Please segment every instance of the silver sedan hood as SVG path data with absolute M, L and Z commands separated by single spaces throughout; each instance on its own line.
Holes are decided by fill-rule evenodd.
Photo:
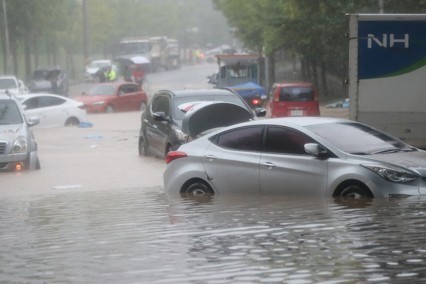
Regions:
M 229 126 L 235 124 L 249 121 L 254 119 L 253 114 L 248 110 L 236 104 L 225 102 L 197 102 L 190 106 L 185 108 L 186 113 L 182 122 L 182 131 L 192 138 L 196 137 L 202 133 L 209 130 L 221 127 Z
M 426 177 L 426 151 L 420 151 L 406 152 L 401 152 L 389 154 L 384 154 L 376 155 L 372 156 L 373 159 L 389 163 L 403 167 L 414 171 L 420 174 L 421 176 Z

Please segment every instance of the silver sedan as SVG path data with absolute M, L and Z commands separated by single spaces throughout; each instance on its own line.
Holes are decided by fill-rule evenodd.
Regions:
M 176 151 L 170 152 L 166 159 L 168 164 L 164 174 L 164 185 L 167 192 L 195 195 L 230 193 L 264 193 L 312 196 L 375 197 L 392 197 L 409 196 L 426 194 L 426 152 L 411 146 L 398 139 L 369 126 L 348 120 L 319 117 L 297 117 L 259 120 L 235 125 L 214 132 L 183 145 Z

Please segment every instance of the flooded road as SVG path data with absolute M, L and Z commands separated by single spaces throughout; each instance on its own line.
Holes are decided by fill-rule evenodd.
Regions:
M 248 283 L 424 283 L 426 279 L 426 201 L 417 199 L 382 199 L 348 203 L 343 200 L 302 198 L 292 199 L 280 196 L 218 196 L 208 199 L 194 200 L 169 196 L 162 188 L 162 176 L 165 166 L 164 161 L 151 157 L 138 157 L 137 138 L 140 125 L 140 112 L 88 115 L 93 127 L 85 128 L 70 127 L 43 129 L 35 128 L 34 132 L 38 143 L 42 169 L 38 171 L 0 174 L 0 283 Z M 150 80 L 152 88 L 162 88 L 174 80 L 162 78 L 160 85 L 154 76 Z
M 416 200 L 377 200 L 349 205 L 332 200 L 293 200 L 280 197 L 256 196 L 237 197 L 221 196 L 201 201 L 173 198 L 164 194 L 160 188 L 139 188 L 125 189 L 120 188 L 113 190 L 52 193 L 29 199 L 0 199 L 0 271 L 2 283 L 410 283 L 423 283 L 426 279 L 426 258 L 425 225 L 426 203 Z

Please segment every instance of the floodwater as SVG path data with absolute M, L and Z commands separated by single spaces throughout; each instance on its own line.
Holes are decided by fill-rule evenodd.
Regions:
M 197 200 L 169 196 L 160 188 L 131 188 L 116 190 L 62 192 L 54 194 L 40 195 L 36 198 L 6 198 L 0 200 L 0 283 L 298 283 L 424 283 L 426 279 L 426 203 L 418 199 L 381 199 L 362 201 L 291 199 L 275 196 L 219 196 Z
M 140 125 L 140 112 L 89 115 L 92 128 L 70 128 L 34 129 L 42 167 L 40 171 L 0 174 L 0 283 L 192 283 L 196 284 L 249 283 L 426 283 L 426 199 L 380 199 L 352 202 L 330 199 L 291 199 L 281 196 L 218 196 L 197 200 L 168 196 L 162 188 L 162 174 L 165 167 L 164 161 L 150 157 L 139 157 L 137 153 L 137 138 Z M 152 89 L 161 88 L 168 82 L 182 83 L 184 78 L 169 79 L 173 72 L 165 76 L 151 77 Z M 190 70 L 205 78 L 204 66 L 197 66 Z

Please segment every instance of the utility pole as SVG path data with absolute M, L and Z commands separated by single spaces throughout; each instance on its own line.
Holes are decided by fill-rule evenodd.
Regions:
M 90 56 L 90 52 L 89 33 L 89 28 L 87 8 L 87 0 L 82 0 L 82 5 L 83 25 L 83 43 L 84 59 L 84 63 L 86 64 Z
M 379 2 L 379 13 L 382 14 L 384 13 L 384 0 L 378 0 Z
M 5 73 L 8 74 L 10 70 L 10 46 L 9 39 L 8 24 L 7 15 L 6 0 L 3 0 L 3 10 L 4 16 L 3 14 L 4 19 L 5 35 L 5 46 L 6 52 L 5 57 L 6 55 L 5 62 Z

